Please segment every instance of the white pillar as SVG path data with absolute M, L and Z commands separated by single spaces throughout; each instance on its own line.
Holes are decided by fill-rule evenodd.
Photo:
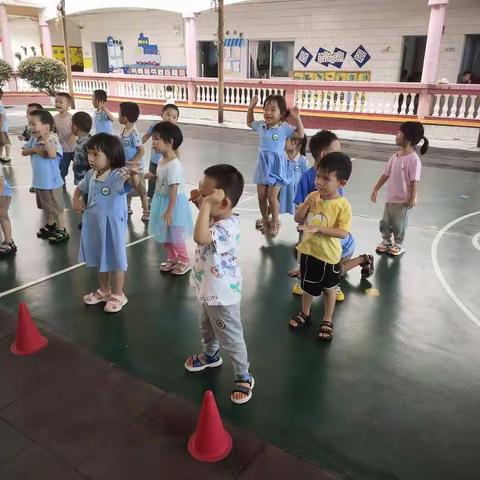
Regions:
M 448 4 L 448 0 L 429 0 L 428 5 L 431 8 L 426 47 L 422 74 L 421 83 L 431 83 L 436 81 L 438 62 L 440 52 L 442 36 L 445 23 L 446 9 Z
M 198 75 L 197 66 L 197 37 L 196 18 L 194 13 L 183 13 L 184 23 L 184 36 L 185 54 L 187 70 L 187 77 L 195 77 Z
M 46 19 L 45 10 L 39 14 L 38 22 L 39 24 L 42 53 L 44 57 L 53 57 L 53 52 L 52 47 L 51 36 L 48 23 Z

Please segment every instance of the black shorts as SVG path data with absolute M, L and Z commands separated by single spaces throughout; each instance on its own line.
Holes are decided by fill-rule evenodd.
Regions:
M 323 290 L 338 287 L 340 280 L 340 275 L 341 269 L 340 264 L 330 264 L 309 255 L 301 254 L 300 260 L 301 282 L 301 287 L 304 292 L 312 296 L 316 297 L 320 296 Z

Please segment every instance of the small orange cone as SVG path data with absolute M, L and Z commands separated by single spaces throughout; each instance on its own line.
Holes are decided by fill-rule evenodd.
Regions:
M 216 462 L 225 458 L 230 452 L 232 448 L 232 439 L 229 433 L 225 431 L 215 400 L 212 392 L 209 389 L 205 394 L 197 426 L 196 430 L 191 436 L 188 442 L 188 451 L 195 459 L 204 462 Z
M 11 344 L 10 351 L 16 355 L 32 355 L 44 349 L 48 344 L 48 339 L 42 336 L 38 330 L 32 319 L 29 311 L 25 303 L 20 303 L 19 308 L 18 319 L 15 342 Z

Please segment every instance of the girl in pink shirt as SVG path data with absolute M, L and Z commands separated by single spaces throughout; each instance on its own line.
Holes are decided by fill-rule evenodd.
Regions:
M 422 155 L 426 153 L 429 143 L 424 134 L 424 126 L 419 122 L 408 121 L 402 124 L 396 137 L 396 145 L 400 147 L 399 151 L 390 158 L 382 175 L 375 186 L 371 195 L 371 201 L 376 204 L 378 192 L 385 183 L 387 184 L 386 202 L 383 217 L 380 223 L 380 229 L 383 239 L 376 249 L 379 254 L 387 253 L 393 256 L 399 256 L 405 252 L 404 241 L 409 212 L 417 203 L 417 188 L 420 180 L 421 162 L 415 147 L 422 139 L 423 143 L 419 151 Z

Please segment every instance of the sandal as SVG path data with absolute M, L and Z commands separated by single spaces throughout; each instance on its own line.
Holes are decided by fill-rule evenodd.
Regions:
M 9 242 L 4 241 L 0 246 L 0 256 L 4 257 L 7 256 L 15 254 L 17 252 L 17 248 L 15 244 L 13 241 Z
M 148 213 L 144 213 L 141 218 L 141 221 L 144 222 L 149 222 L 150 218 L 150 214 Z
M 263 228 L 264 224 L 264 223 L 263 219 L 257 219 L 255 223 L 255 229 L 257 230 L 261 230 Z
M 55 223 L 52 225 L 46 224 L 45 226 L 40 228 L 36 235 L 38 237 L 36 238 L 47 239 L 51 236 L 52 232 L 56 231 L 56 225 Z
M 333 338 L 333 323 L 330 321 L 322 321 L 318 335 L 318 340 L 323 341 L 331 341 Z
M 301 273 L 299 269 L 293 269 L 295 270 L 290 270 L 288 273 L 288 277 L 293 278 L 300 278 Z
M 165 272 L 170 272 L 176 267 L 177 263 L 177 261 L 175 260 L 167 260 L 167 262 L 165 262 L 160 265 L 160 271 Z
M 374 259 L 372 255 L 370 255 L 365 254 L 361 255 L 365 260 L 365 262 L 361 264 L 362 269 L 361 270 L 361 278 L 365 279 L 370 277 L 373 275 L 374 271 Z
M 50 244 L 58 244 L 66 241 L 70 238 L 68 233 L 65 228 L 64 230 L 56 230 L 53 232 L 51 232 L 49 237 L 48 238 Z
M 130 208 L 128 208 L 128 215 L 132 215 L 133 214 L 133 210 Z
M 128 301 L 127 297 L 123 294 L 122 296 L 111 294 L 103 310 L 107 313 L 116 313 L 121 311 L 124 305 L 125 306 L 128 302 Z
M 269 222 L 268 227 L 265 234 L 268 238 L 272 239 L 276 237 L 278 235 L 280 227 L 281 226 L 280 221 L 274 222 L 273 220 Z
M 187 358 L 184 365 L 185 369 L 190 372 L 199 372 L 204 370 L 208 368 L 213 368 L 218 367 L 222 365 L 223 361 L 222 357 L 219 356 L 219 350 L 213 356 L 209 356 L 205 353 L 201 354 L 196 354 L 191 356 Z M 189 360 L 191 360 L 191 365 L 189 365 Z
M 290 319 L 289 323 L 289 327 L 292 329 L 300 329 L 306 326 L 311 323 L 311 315 L 306 315 L 302 312 L 300 312 Z M 292 321 L 296 322 L 296 325 L 292 324 Z
M 182 261 L 178 261 L 175 266 L 171 271 L 172 274 L 180 276 L 185 274 L 189 272 L 190 271 L 192 267 L 191 267 L 190 263 Z
M 253 393 L 252 393 L 255 383 L 253 376 L 250 375 L 250 379 L 246 380 L 239 379 L 234 381 L 234 387 L 231 394 L 231 401 L 236 404 L 239 405 L 247 403 L 251 398 Z M 241 393 L 245 395 L 243 398 L 237 399 L 232 396 L 236 393 Z M 249 386 L 242 385 L 247 383 Z
M 387 254 L 393 256 L 399 256 L 405 253 L 406 249 L 405 248 L 402 244 L 395 244 L 389 248 Z
M 383 240 L 376 248 L 376 253 L 379 254 L 383 254 L 387 252 L 392 245 L 389 241 L 385 240 Z
M 96 305 L 100 303 L 105 302 L 105 303 L 109 300 L 111 293 L 109 292 L 104 292 L 100 289 L 96 289 L 98 290 L 93 291 L 88 294 L 83 296 L 83 300 L 85 304 L 90 305 Z

